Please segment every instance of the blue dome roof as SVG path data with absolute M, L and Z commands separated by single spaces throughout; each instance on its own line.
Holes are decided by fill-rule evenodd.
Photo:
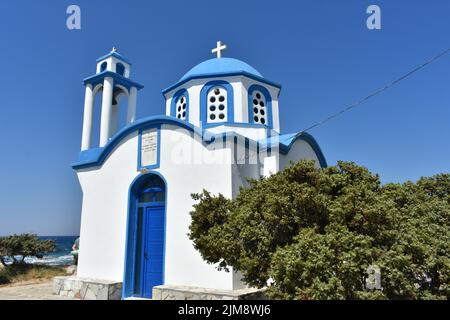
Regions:
M 255 69 L 251 66 L 244 62 L 237 59 L 229 58 L 212 58 L 214 59 L 207 60 L 199 64 L 194 67 L 183 76 L 180 80 L 181 81 L 189 78 L 214 75 L 215 74 L 220 74 L 218 75 L 233 73 L 240 73 L 244 72 L 262 78 L 262 75 Z

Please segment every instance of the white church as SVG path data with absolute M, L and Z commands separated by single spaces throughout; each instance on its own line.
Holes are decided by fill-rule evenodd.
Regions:
M 76 277 L 55 280 L 55 294 L 76 296 L 84 299 L 171 298 L 167 293 L 165 297 L 155 296 L 156 288 L 173 289 L 182 288 L 196 292 L 220 292 L 225 295 L 246 290 L 238 271 L 218 271 L 215 266 L 205 262 L 188 237 L 191 210 L 194 202 L 190 195 L 205 190 L 231 198 L 236 197 L 240 187 L 246 185 L 247 178 L 261 178 L 275 173 L 294 161 L 313 159 L 318 167 L 326 167 L 326 161 L 318 145 L 312 136 L 306 133 L 281 134 L 279 97 L 281 86 L 267 79 L 249 64 L 233 58 L 222 57 L 222 51 L 227 48 L 219 42 L 213 52 L 216 56 L 193 67 L 174 84 L 162 91 L 165 101 L 164 114 L 136 119 L 138 91 L 144 87 L 131 79 L 131 62 L 115 50 L 97 60 L 96 74 L 84 80 L 85 96 L 81 151 L 77 161 L 72 166 L 76 172 L 83 192 L 79 263 Z M 94 114 L 95 99 L 101 99 L 100 131 L 98 143 L 93 143 Z M 123 127 L 118 127 L 119 112 L 126 105 L 127 120 Z M 126 99 L 124 103 L 119 105 L 119 99 Z

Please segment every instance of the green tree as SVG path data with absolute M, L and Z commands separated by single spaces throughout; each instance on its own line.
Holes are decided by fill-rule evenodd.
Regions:
M 55 242 L 52 240 L 42 240 L 35 234 L 26 233 L 28 234 L 13 235 L 5 237 L 0 237 L 0 261 L 5 267 L 6 265 L 4 257 L 8 257 L 13 260 L 13 264 L 24 263 L 25 257 L 34 256 L 40 257 L 47 253 L 55 251 Z M 14 256 L 21 256 L 24 258 L 18 261 Z
M 379 176 L 371 173 L 365 168 L 349 162 L 340 162 L 335 166 L 322 169 L 315 168 L 313 161 L 301 161 L 268 178 L 249 181 L 249 187 L 241 189 L 236 199 L 231 200 L 219 195 L 215 196 L 206 191 L 192 196 L 197 201 L 191 214 L 192 222 L 189 235 L 197 249 L 206 261 L 226 270 L 231 266 L 243 273 L 245 282 L 251 286 L 265 287 L 270 279 L 267 293 L 271 298 L 282 299 L 429 299 L 448 298 L 450 290 L 450 174 L 445 174 L 420 179 L 417 183 L 391 184 L 382 185 Z M 374 265 L 381 269 L 381 290 L 366 290 L 367 268 Z

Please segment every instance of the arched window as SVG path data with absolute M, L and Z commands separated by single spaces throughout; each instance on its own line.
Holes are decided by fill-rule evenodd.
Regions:
M 175 94 L 172 99 L 172 110 L 171 115 L 175 117 L 180 120 L 188 120 L 189 118 L 189 100 L 188 93 L 184 88 L 176 93 Z
M 234 94 L 232 85 L 228 82 L 223 80 L 214 80 L 205 84 L 201 90 L 200 95 L 200 118 L 202 125 L 219 125 L 222 123 L 234 121 Z
M 102 63 L 100 67 L 100 72 L 104 72 L 107 68 L 107 62 L 106 61 Z
M 271 97 L 269 91 L 265 88 L 259 85 L 252 85 L 248 91 L 249 96 L 248 103 L 248 109 L 249 123 L 258 124 L 267 126 L 272 127 L 272 104 Z
M 187 103 L 186 99 L 184 95 L 183 95 L 177 99 L 176 104 L 176 115 L 177 119 L 184 120 L 186 120 L 187 110 Z
M 161 202 L 165 202 L 165 184 L 163 180 L 159 176 L 155 175 L 151 175 L 147 180 L 145 180 L 141 187 L 141 189 L 138 195 L 138 203 Z
M 252 96 L 252 100 L 253 122 L 259 124 L 266 124 L 267 122 L 267 111 L 266 106 L 267 102 L 265 97 L 264 96 L 260 91 L 254 90 Z
M 207 98 L 207 122 L 209 123 L 224 122 L 228 121 L 227 112 L 228 114 L 228 95 L 227 91 L 224 87 L 220 86 L 214 86 L 208 91 Z
M 116 73 L 117 73 L 122 76 L 124 76 L 125 70 L 125 66 L 121 63 L 117 63 L 116 66 Z

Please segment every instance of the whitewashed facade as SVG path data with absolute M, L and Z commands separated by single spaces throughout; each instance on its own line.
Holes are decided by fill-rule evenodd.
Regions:
M 136 119 L 137 92 L 144 87 L 130 79 L 131 63 L 115 50 L 98 60 L 96 74 L 84 80 L 86 91 L 81 153 L 73 167 L 77 173 L 83 194 L 78 277 L 123 282 L 123 298 L 134 296 L 151 298 L 151 287 L 161 284 L 231 290 L 240 289 L 244 287 L 237 272 L 218 271 L 202 259 L 187 236 L 193 202 L 191 195 L 205 189 L 215 194 L 220 193 L 230 198 L 236 197 L 240 186 L 245 185 L 247 178 L 257 178 L 275 173 L 293 161 L 304 159 L 314 159 L 318 166 L 327 166 L 323 155 L 314 139 L 308 134 L 280 134 L 279 85 L 266 79 L 256 70 L 244 62 L 229 58 L 216 58 L 202 62 L 187 73 L 174 85 L 163 91 L 166 102 L 165 115 Z M 98 146 L 92 144 L 93 116 L 96 96 L 102 98 L 101 110 L 100 139 Z M 127 118 L 125 127 L 118 128 L 119 99 L 122 95 L 127 99 Z

